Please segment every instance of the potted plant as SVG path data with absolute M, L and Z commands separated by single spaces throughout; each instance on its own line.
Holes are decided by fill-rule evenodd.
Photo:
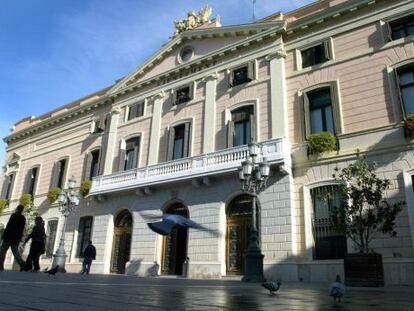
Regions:
M 6 199 L 0 199 L 0 213 L 2 212 L 4 208 L 5 208 L 9 205 L 9 201 Z
M 410 137 L 414 137 L 414 114 L 409 114 L 404 121 L 403 125 L 404 125 L 406 135 Z
M 30 206 L 33 202 L 32 197 L 32 195 L 28 193 L 25 194 L 24 194 L 20 197 L 19 202 L 19 203 L 25 207 L 26 207 Z
M 314 154 L 318 155 L 327 152 L 333 151 L 337 149 L 337 144 L 335 136 L 331 133 L 329 132 L 318 132 L 320 133 L 311 134 L 308 139 L 307 144 L 308 142 L 309 154 Z
M 62 190 L 61 189 L 57 187 L 54 187 L 50 189 L 47 195 L 48 199 L 51 205 L 52 204 L 58 199 L 58 197 Z
M 338 175 L 340 183 L 339 187 L 342 199 L 340 206 L 335 207 L 333 213 L 333 218 L 335 225 L 339 227 L 354 244 L 360 252 L 352 254 L 347 254 L 344 261 L 345 279 L 346 284 L 352 286 L 384 286 L 382 256 L 372 251 L 369 246 L 375 232 L 388 234 L 392 237 L 396 237 L 395 224 L 395 219 L 405 203 L 401 200 L 391 205 L 387 200 L 384 195 L 390 184 L 389 179 L 382 179 L 378 177 L 375 171 L 377 163 L 367 163 L 366 158 L 358 155 L 357 160 L 340 171 Z
M 82 196 L 82 197 L 86 197 L 88 195 L 92 185 L 92 181 L 90 180 L 85 180 L 80 183 L 80 188 L 79 190 Z

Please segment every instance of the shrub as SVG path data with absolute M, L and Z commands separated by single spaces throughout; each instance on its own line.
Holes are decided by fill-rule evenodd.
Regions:
M 24 193 L 21 197 L 20 196 L 19 203 L 25 207 L 26 207 L 30 206 L 33 202 L 33 199 L 31 194 L 27 193 L 25 195 Z
M 1 213 L 3 209 L 7 207 L 9 205 L 9 201 L 6 199 L 0 199 L 0 213 Z
M 60 188 L 56 187 L 52 188 L 51 188 L 48 193 L 47 196 L 50 203 L 51 204 L 53 204 L 58 198 L 58 197 L 62 190 Z
M 311 154 L 322 154 L 322 153 L 336 150 L 336 139 L 334 135 L 329 132 L 319 132 L 321 133 L 311 134 L 308 140 L 308 145 L 310 153 Z
M 82 196 L 82 197 L 86 197 L 88 195 L 92 185 L 92 181 L 88 180 L 83 180 L 80 185 L 80 189 L 79 190 Z
M 406 129 L 409 136 L 412 137 L 414 136 L 414 114 L 411 114 L 407 116 L 404 122 L 404 128 Z

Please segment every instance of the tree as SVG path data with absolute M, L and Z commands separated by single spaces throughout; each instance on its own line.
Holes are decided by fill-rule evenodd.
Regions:
M 393 204 L 389 203 L 384 196 L 385 192 L 390 187 L 390 179 L 380 179 L 375 172 L 377 167 L 377 163 L 367 163 L 366 158 L 358 154 L 356 161 L 341 170 L 336 178 L 341 182 L 339 187 L 341 195 L 341 205 L 334 208 L 333 215 L 334 222 L 358 247 L 360 253 L 369 253 L 369 244 L 375 232 L 381 232 L 385 234 L 390 234 L 393 238 L 397 234 L 394 229 L 396 216 L 401 210 L 405 202 L 401 201 Z

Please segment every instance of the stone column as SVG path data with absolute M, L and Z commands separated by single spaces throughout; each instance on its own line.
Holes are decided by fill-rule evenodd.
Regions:
M 279 50 L 273 53 L 269 54 L 266 58 L 270 63 L 271 87 L 270 93 L 271 95 L 271 138 L 287 137 L 287 102 L 286 85 L 285 62 L 286 53 L 284 49 L 280 48 Z
M 116 145 L 116 140 L 118 124 L 119 120 L 120 108 L 116 107 L 111 110 L 110 115 L 111 115 L 106 147 L 105 159 L 104 164 L 103 175 L 111 174 L 113 171 L 113 164 L 114 156 Z
M 154 104 L 151 125 L 150 140 L 149 144 L 148 165 L 158 164 L 159 147 L 160 137 L 161 118 L 162 114 L 162 108 L 163 100 L 166 94 L 162 91 L 154 96 Z
M 202 79 L 206 82 L 205 110 L 204 113 L 203 144 L 203 153 L 207 153 L 215 151 L 215 127 L 216 111 L 215 107 L 216 101 L 216 82 L 218 77 L 218 73 L 214 73 Z

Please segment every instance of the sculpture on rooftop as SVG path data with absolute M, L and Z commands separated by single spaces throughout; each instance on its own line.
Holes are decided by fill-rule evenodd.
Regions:
M 212 9 L 207 6 L 206 6 L 202 8 L 201 8 L 197 14 L 193 11 L 188 12 L 187 17 L 187 18 L 176 21 L 174 21 L 175 31 L 173 37 L 177 36 L 178 34 L 187 30 L 191 30 L 196 28 L 204 24 L 205 23 L 210 21 L 210 18 L 212 13 Z

